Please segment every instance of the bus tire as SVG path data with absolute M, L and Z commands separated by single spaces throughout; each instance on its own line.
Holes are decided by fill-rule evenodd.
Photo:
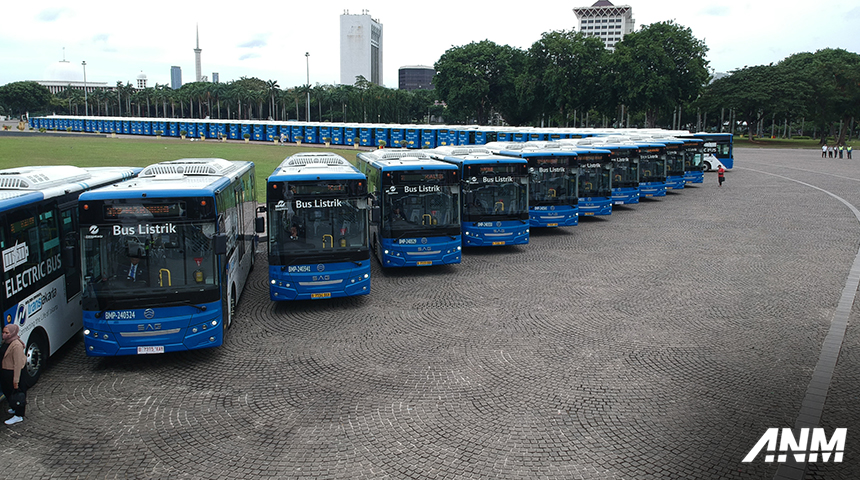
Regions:
M 33 332 L 29 338 L 25 350 L 27 362 L 22 372 L 22 380 L 26 385 L 31 386 L 35 385 L 48 363 L 49 347 L 46 335 L 41 329 Z
M 705 161 L 703 164 L 703 167 L 704 171 L 711 171 L 711 166 L 710 162 Z

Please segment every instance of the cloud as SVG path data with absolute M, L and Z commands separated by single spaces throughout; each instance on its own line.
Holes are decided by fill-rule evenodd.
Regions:
M 730 15 L 730 9 L 728 6 L 717 5 L 701 10 L 701 14 L 707 16 L 726 17 Z
M 259 58 L 262 56 L 256 53 L 249 53 L 243 55 L 239 57 L 239 60 L 246 60 L 250 59 Z
M 845 18 L 852 19 L 860 19 L 860 7 L 856 7 L 850 10 L 849 10 L 845 16 Z
M 44 22 L 52 22 L 57 20 L 62 17 L 70 15 L 70 10 L 66 8 L 57 8 L 53 9 L 44 10 L 37 14 L 37 20 Z
M 266 35 L 258 36 L 254 39 L 238 45 L 239 48 L 261 48 L 267 46 L 268 42 L 268 34 Z
M 103 51 L 108 52 L 115 52 L 118 50 L 110 44 L 110 34 L 101 33 L 93 36 L 91 40 L 93 44 L 98 47 Z

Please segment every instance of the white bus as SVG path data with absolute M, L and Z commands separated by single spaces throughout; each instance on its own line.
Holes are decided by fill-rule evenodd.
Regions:
M 50 355 L 54 353 L 82 328 L 80 258 L 77 247 L 78 217 L 78 197 L 84 191 L 134 177 L 142 169 L 123 167 L 80 168 L 72 166 L 34 166 L 0 170 L 0 243 L 3 259 L 3 293 L 0 297 L 4 325 L 15 324 L 19 326 L 19 334 L 26 347 L 27 362 L 23 379 L 30 385 L 35 383 L 46 366 Z

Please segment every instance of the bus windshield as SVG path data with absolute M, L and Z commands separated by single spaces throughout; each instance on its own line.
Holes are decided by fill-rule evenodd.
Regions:
M 463 221 L 470 222 L 528 219 L 528 202 L 527 196 L 528 188 L 524 165 L 471 165 L 466 168 L 464 176 L 464 200 Z
M 694 146 L 689 146 L 684 150 L 685 166 L 685 171 L 701 171 L 702 169 L 703 159 L 701 151 L 701 148 Z
M 665 151 L 660 152 L 656 149 L 649 148 L 640 153 L 640 182 L 666 182 L 666 156 Z
M 529 157 L 529 168 L 531 176 L 530 191 L 530 206 L 576 205 L 578 203 L 577 184 L 578 173 L 576 169 L 569 166 L 571 161 L 570 157 L 559 156 L 555 157 Z
M 639 183 L 639 163 L 638 154 L 631 150 L 620 150 L 613 153 L 613 179 L 612 186 L 616 188 L 626 188 L 637 187 Z
M 438 184 L 421 186 L 393 185 L 385 190 L 383 196 L 383 210 L 382 214 L 386 216 L 383 232 L 383 236 L 398 238 L 403 236 L 420 235 L 444 235 L 451 231 L 459 232 L 460 224 L 459 213 L 459 196 L 457 186 Z
M 90 228 L 84 238 L 83 268 L 86 285 L 84 292 L 84 308 L 88 310 L 103 310 L 139 308 L 149 305 L 165 305 L 165 298 L 170 294 L 171 304 L 204 303 L 216 301 L 220 298 L 218 286 L 219 282 L 213 247 L 214 223 L 171 223 L 157 225 L 104 225 Z
M 367 233 L 366 198 L 305 197 L 289 195 L 287 200 L 269 203 L 270 217 L 269 249 L 270 261 L 276 264 L 287 264 L 293 261 L 290 257 L 301 257 L 307 261 L 309 256 L 317 256 L 314 261 L 322 261 L 329 257 L 340 255 L 350 252 L 360 252 L 367 249 Z

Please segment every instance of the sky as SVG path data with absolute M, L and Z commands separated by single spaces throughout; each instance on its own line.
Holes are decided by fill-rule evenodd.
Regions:
M 386 87 L 397 88 L 398 68 L 407 65 L 433 65 L 447 49 L 485 40 L 526 50 L 546 32 L 576 28 L 573 8 L 592 5 L 595 0 L 582 1 L 535 0 L 528 2 L 504 2 L 439 0 L 415 2 L 384 0 L 306 2 L 113 2 L 40 0 L 33 4 L 21 1 L 4 2 L 0 35 L 0 85 L 22 80 L 49 80 L 49 74 L 63 58 L 71 70 L 77 67 L 83 80 L 85 60 L 87 81 L 115 85 L 117 81 L 133 83 L 141 72 L 147 76 L 147 85 L 170 84 L 170 66 L 181 66 L 183 83 L 194 81 L 195 28 L 199 28 L 203 76 L 218 72 L 222 83 L 245 76 L 277 81 L 282 89 L 305 84 L 339 84 L 339 24 L 342 13 L 359 14 L 364 10 L 383 25 L 383 82 Z M 708 46 L 707 61 L 712 72 L 727 72 L 747 66 L 775 63 L 795 53 L 836 47 L 860 54 L 860 4 L 855 0 L 830 0 L 823 9 L 812 3 L 789 0 L 690 2 L 663 0 L 613 1 L 615 5 L 631 5 L 637 30 L 645 25 L 670 20 L 689 29 Z

